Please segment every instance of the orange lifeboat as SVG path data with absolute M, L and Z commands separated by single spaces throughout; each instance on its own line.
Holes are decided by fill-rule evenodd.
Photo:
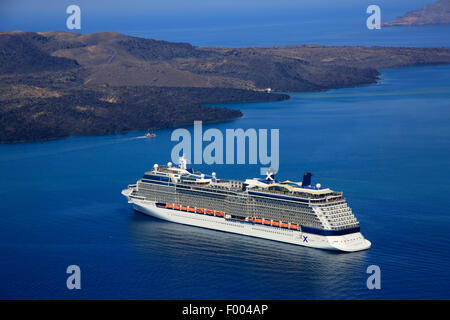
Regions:
M 291 224 L 290 227 L 290 229 L 297 230 L 298 228 L 296 224 Z
M 209 215 L 214 215 L 214 210 L 206 210 L 206 213 Z
M 272 226 L 279 227 L 280 223 L 275 221 L 273 221 L 272 224 Z
M 204 213 L 204 209 L 202 208 L 198 208 L 197 207 L 196 212 L 202 214 Z
M 288 223 L 281 223 L 281 227 L 284 228 L 288 228 Z
M 255 218 L 251 217 L 250 216 L 249 221 L 253 221 L 252 222 L 255 220 L 253 219 Z
M 190 207 L 186 210 L 189 212 L 195 213 L 193 212 L 195 212 L 195 208 Z
M 262 223 L 262 219 L 254 219 L 254 222 L 260 224 Z
M 166 204 L 166 208 L 171 209 L 173 209 L 173 205 L 171 204 Z
M 263 224 L 264 223 L 266 225 L 270 225 L 271 223 L 271 221 L 269 220 L 264 220 Z
M 183 211 L 187 211 L 187 207 L 186 206 L 182 206 L 181 209 Z
M 180 206 L 179 205 L 175 205 L 174 208 L 176 210 L 180 210 Z
M 216 211 L 216 216 L 221 217 L 225 216 L 224 215 L 224 212 L 220 211 Z

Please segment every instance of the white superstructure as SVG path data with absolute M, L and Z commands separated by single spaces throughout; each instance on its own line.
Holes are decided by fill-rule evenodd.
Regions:
M 312 188 L 310 184 L 311 174 L 307 173 L 302 182 L 294 182 L 290 181 L 278 182 L 270 171 L 265 180 L 259 179 L 248 179 L 244 182 L 238 181 L 218 179 L 215 173 L 209 176 L 187 168 L 185 159 L 181 158 L 179 167 L 175 167 L 170 163 L 165 167 L 154 166 L 152 171 L 148 172 L 135 184 L 122 191 L 135 210 L 153 217 L 173 222 L 267 239 L 316 248 L 351 252 L 368 249 L 372 244 L 362 236 L 358 222 L 340 192 L 335 192 L 328 188 L 323 188 L 318 184 Z

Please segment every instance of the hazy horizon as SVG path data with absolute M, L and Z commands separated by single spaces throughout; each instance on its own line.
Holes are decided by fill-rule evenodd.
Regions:
M 230 47 L 307 44 L 342 45 L 369 45 L 441 47 L 450 47 L 449 27 L 399 28 L 384 28 L 375 31 L 366 29 L 367 9 L 374 2 L 370 0 L 344 0 L 337 3 L 328 0 L 308 1 L 229 0 L 204 1 L 200 0 L 185 1 L 181 0 L 161 1 L 130 0 L 125 3 L 118 1 L 93 1 L 43 0 L 38 3 L 28 0 L 6 1 L 0 3 L 0 31 L 20 30 L 25 31 L 41 32 L 58 30 L 75 32 L 84 34 L 107 31 L 113 31 L 133 36 L 178 42 L 187 42 L 199 46 L 226 46 Z M 381 16 L 382 22 L 388 21 L 411 10 L 418 9 L 434 1 L 424 0 L 404 0 L 394 1 L 382 0 L 375 3 L 381 7 Z M 78 4 L 81 9 L 81 30 L 67 30 L 66 25 L 67 14 L 65 9 L 72 4 Z
M 66 8 L 73 4 L 79 5 L 82 11 L 83 26 L 80 32 L 84 33 L 123 29 L 152 27 L 156 24 L 161 28 L 176 28 L 190 27 L 201 24 L 213 18 L 216 25 L 245 25 L 260 17 L 264 17 L 267 23 L 276 23 L 283 22 L 287 18 L 291 21 L 296 17 L 302 21 L 314 21 L 344 18 L 348 19 L 350 15 L 359 16 L 366 16 L 365 9 L 374 1 L 345 0 L 338 3 L 327 0 L 319 0 L 312 3 L 308 1 L 296 1 L 282 0 L 277 2 L 265 0 L 219 0 L 206 2 L 202 0 L 182 1 L 184 0 L 156 1 L 129 0 L 125 3 L 117 0 L 108 1 L 104 0 L 93 1 L 77 0 L 44 0 L 37 2 L 29 0 L 5 0 L 0 5 L 0 31 L 18 30 L 33 31 L 66 30 L 65 22 L 67 17 Z M 391 19 L 410 10 L 417 9 L 433 1 L 421 0 L 410 0 L 391 1 L 383 0 L 376 3 L 382 8 L 382 16 L 384 20 Z

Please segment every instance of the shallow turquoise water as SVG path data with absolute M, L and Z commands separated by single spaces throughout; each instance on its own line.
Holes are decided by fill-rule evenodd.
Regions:
M 450 172 L 449 167 L 450 145 L 450 65 L 383 70 L 381 84 L 325 92 L 292 94 L 290 101 L 228 105 L 241 109 L 245 116 L 238 120 L 205 126 L 219 128 L 280 128 L 280 178 L 298 179 L 306 170 L 313 171 L 314 181 L 343 191 L 361 223 L 363 234 L 374 244 L 370 250 L 351 254 L 340 254 L 164 222 L 135 213 L 120 194 L 121 189 L 138 178 L 155 163 L 167 163 L 174 143 L 170 141 L 171 130 L 160 130 L 156 139 L 142 139 L 143 131 L 121 135 L 73 137 L 51 142 L 0 145 L 0 298 L 133 298 L 166 299 L 305 299 L 450 298 L 449 291 Z M 239 178 L 259 176 L 259 165 L 201 165 L 205 172 L 217 171 L 219 177 Z M 70 264 L 80 265 L 82 272 L 82 290 L 67 291 L 65 269 Z M 380 265 L 382 289 L 374 292 L 366 288 L 366 267 L 373 264 Z

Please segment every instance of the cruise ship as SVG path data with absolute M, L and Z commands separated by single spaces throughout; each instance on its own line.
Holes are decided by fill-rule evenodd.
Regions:
M 265 178 L 247 179 L 243 181 L 220 179 L 214 173 L 207 175 L 187 167 L 187 160 L 182 156 L 177 167 L 169 163 L 164 166 L 154 165 L 152 170 L 145 173 L 143 177 L 122 192 L 137 211 L 153 217 L 176 223 L 206 228 L 315 248 L 351 252 L 369 249 L 372 244 L 361 235 L 359 223 L 345 199 L 342 192 L 337 192 L 317 184 L 311 185 L 311 173 L 305 173 L 301 182 L 288 181 L 277 181 L 273 172 L 269 170 Z

